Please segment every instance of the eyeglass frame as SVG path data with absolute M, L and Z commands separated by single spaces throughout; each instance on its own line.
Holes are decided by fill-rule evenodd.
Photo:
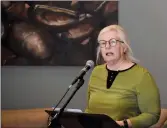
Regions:
M 98 41 L 99 45 L 101 48 L 105 48 L 107 43 L 108 42 L 109 42 L 109 46 L 112 47 L 110 46 L 115 47 L 117 43 L 117 42 L 124 43 L 123 41 L 113 38 L 109 39 L 111 40 L 105 41 L 107 40 L 102 40 Z M 100 41 L 104 41 L 105 43 L 103 47 L 101 46 L 102 42 L 101 44 Z M 111 45 L 114 44 L 110 42 L 113 40 L 115 40 L 115 45 Z

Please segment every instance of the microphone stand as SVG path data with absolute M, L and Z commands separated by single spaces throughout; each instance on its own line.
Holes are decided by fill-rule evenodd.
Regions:
M 67 100 L 63 106 L 59 111 L 59 112 L 56 113 L 49 123 L 48 128 L 63 128 L 63 127 L 60 123 L 59 121 L 62 114 L 63 114 L 64 110 L 75 94 L 84 83 L 84 81 L 83 77 L 81 78 L 80 78 L 78 83 L 75 89 L 72 93 L 71 95 Z

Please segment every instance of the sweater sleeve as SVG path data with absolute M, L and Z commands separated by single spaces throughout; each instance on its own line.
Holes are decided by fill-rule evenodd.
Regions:
M 88 113 L 89 111 L 89 105 L 90 91 L 90 86 L 91 82 L 94 72 L 94 71 L 93 69 L 91 76 L 90 74 L 90 79 L 89 79 L 87 92 L 86 105 L 85 113 Z
M 88 113 L 89 112 L 89 96 L 90 96 L 90 91 L 89 91 L 89 87 L 88 87 L 88 91 L 87 91 L 87 102 L 86 103 L 88 103 L 86 105 L 85 113 Z M 88 85 L 89 86 L 89 85 Z
M 159 90 L 153 78 L 149 72 L 146 72 L 143 76 L 143 77 L 139 85 L 137 85 L 136 89 L 137 93 L 137 97 L 139 109 L 140 109 L 141 113 L 139 116 L 130 118 L 130 120 L 132 124 L 132 128 L 147 128 L 152 125 L 156 123 L 157 123 L 158 120 L 160 116 L 160 99 Z

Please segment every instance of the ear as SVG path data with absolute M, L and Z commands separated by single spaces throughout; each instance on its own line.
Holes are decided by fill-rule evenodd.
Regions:
M 126 45 L 123 50 L 123 53 L 126 54 L 127 50 L 127 49 Z
M 126 52 L 126 48 L 124 48 L 124 55 Z

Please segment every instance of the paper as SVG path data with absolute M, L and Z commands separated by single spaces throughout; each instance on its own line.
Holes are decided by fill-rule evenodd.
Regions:
M 73 112 L 82 113 L 82 110 L 80 109 L 67 108 L 63 111 L 69 112 Z M 58 111 L 62 108 L 56 108 L 55 111 Z M 54 108 L 53 106 L 52 108 Z

